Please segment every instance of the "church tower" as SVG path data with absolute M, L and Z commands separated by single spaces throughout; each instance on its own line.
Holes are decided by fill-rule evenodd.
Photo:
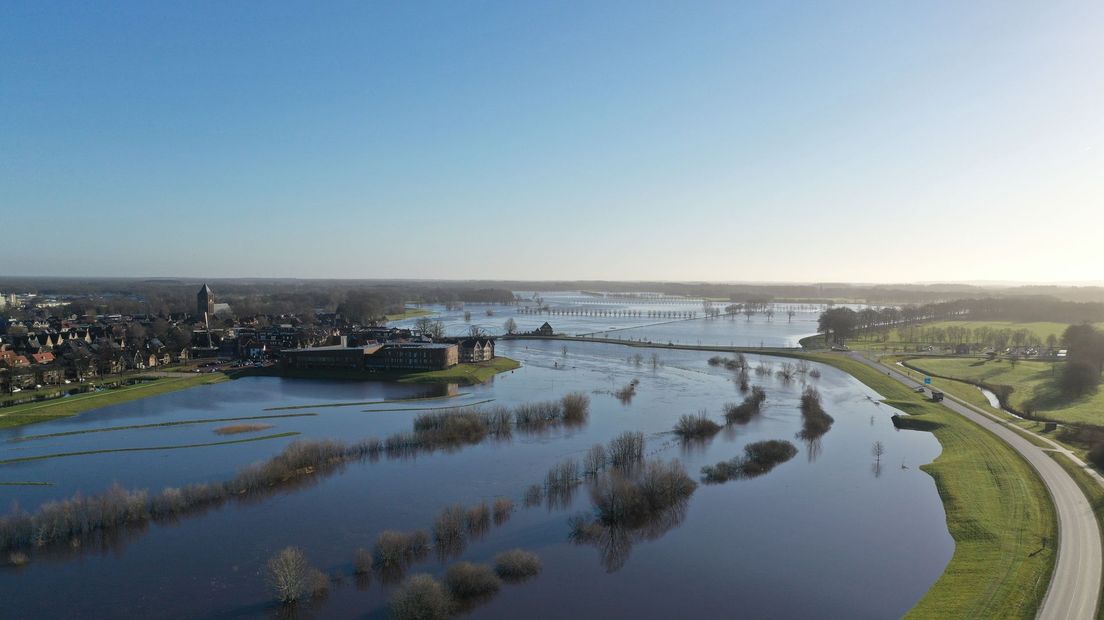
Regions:
M 197 318 L 202 318 L 205 311 L 209 316 L 213 316 L 214 312 L 215 298 L 213 292 L 207 284 L 204 284 L 197 294 Z

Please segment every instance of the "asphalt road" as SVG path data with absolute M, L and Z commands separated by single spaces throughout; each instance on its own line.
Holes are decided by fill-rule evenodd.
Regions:
M 948 397 L 942 404 L 956 413 L 970 419 L 997 436 L 1021 454 L 1036 471 L 1051 494 L 1056 510 L 1059 529 L 1058 553 L 1052 578 L 1043 602 L 1037 614 L 1038 619 L 1094 619 L 1101 585 L 1102 555 L 1100 532 L 1090 503 L 1070 475 L 1042 449 L 999 422 Z M 919 383 L 900 373 L 852 353 L 851 357 L 891 376 L 911 388 L 920 387 Z

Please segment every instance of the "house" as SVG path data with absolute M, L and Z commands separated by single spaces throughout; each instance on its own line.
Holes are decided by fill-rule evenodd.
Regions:
M 65 372 L 63 367 L 59 364 L 48 364 L 44 365 L 39 365 L 34 367 L 34 376 L 37 383 L 44 385 L 56 385 L 61 384 L 65 377 Z
M 548 322 L 544 322 L 540 327 L 533 332 L 535 335 L 546 336 L 551 336 L 554 334 L 552 326 Z
M 488 361 L 492 360 L 495 355 L 495 341 L 491 338 L 457 338 L 447 340 L 454 343 L 458 346 L 458 359 L 460 363 L 470 363 Z
M 45 364 L 49 364 L 55 361 L 55 357 L 52 353 L 47 352 L 35 353 L 30 356 L 34 364 L 40 365 Z

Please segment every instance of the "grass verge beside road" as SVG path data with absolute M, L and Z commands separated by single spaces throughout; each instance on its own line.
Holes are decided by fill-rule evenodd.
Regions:
M 957 546 L 944 572 L 907 616 L 913 618 L 979 617 L 1033 618 L 1045 595 L 1054 566 L 1058 524 L 1049 495 L 1036 473 L 1011 447 L 972 422 L 935 403 L 927 401 L 898 382 L 857 361 L 839 355 L 809 354 L 807 358 L 834 366 L 850 374 L 882 395 L 886 403 L 910 414 L 910 420 L 928 425 L 944 449 L 939 458 L 920 468 L 933 477 L 944 504 L 948 528 Z

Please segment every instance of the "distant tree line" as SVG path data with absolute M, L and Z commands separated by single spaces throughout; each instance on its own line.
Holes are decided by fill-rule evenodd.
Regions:
M 1040 321 L 1077 324 L 1104 321 L 1104 302 L 1070 302 L 1046 296 L 1023 297 L 962 299 L 944 302 L 896 307 L 866 308 L 857 311 L 847 307 L 833 307 L 822 313 L 819 320 L 819 330 L 828 340 L 839 343 L 859 332 L 886 331 L 891 328 L 908 328 L 924 322 L 950 320 L 1031 322 Z M 1040 345 L 1039 339 L 1027 330 L 1000 330 L 988 328 L 971 329 L 964 327 L 923 328 L 930 331 L 914 331 L 913 335 L 919 337 L 921 341 L 933 341 L 939 343 L 965 343 L 984 344 L 1001 348 L 1009 345 L 1022 346 Z
M 401 313 L 406 304 L 514 303 L 514 294 L 509 289 L 470 285 L 465 283 L 378 283 L 348 280 L 296 280 L 275 279 L 271 280 L 210 280 L 217 302 L 230 304 L 232 315 L 239 317 L 261 315 L 294 315 L 307 323 L 313 323 L 317 312 L 336 312 L 357 323 L 369 323 L 391 313 Z M 17 318 L 27 318 L 41 313 L 78 316 L 110 314 L 166 316 L 195 312 L 196 293 L 204 281 L 164 279 L 149 280 L 129 279 L 9 279 L 0 279 L 0 292 L 37 293 L 40 297 L 24 309 L 7 308 L 4 314 Z M 54 296 L 68 305 L 55 309 L 35 309 L 36 301 Z

